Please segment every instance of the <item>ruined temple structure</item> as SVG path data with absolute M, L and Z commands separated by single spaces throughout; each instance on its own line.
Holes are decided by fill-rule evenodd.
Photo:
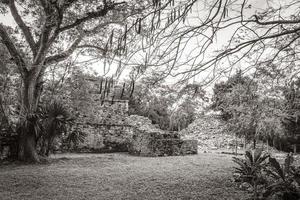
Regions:
M 198 147 L 197 140 L 183 140 L 177 132 L 171 132 L 162 130 L 153 125 L 150 119 L 142 116 L 134 115 L 130 115 L 132 116 L 128 116 L 128 123 L 134 127 L 133 135 L 129 144 L 128 149 L 129 153 L 134 155 L 143 156 L 173 156 L 180 155 L 197 154 Z
M 198 148 L 196 140 L 182 140 L 178 133 L 164 131 L 159 129 L 154 125 L 151 122 L 148 118 L 134 115 L 132 116 L 128 116 L 128 100 L 105 100 L 101 104 L 96 97 L 94 102 L 82 108 L 86 111 L 81 117 L 81 122 L 77 124 L 87 135 L 83 143 L 79 144 L 79 150 L 87 152 L 128 152 L 135 155 L 144 156 L 164 156 L 179 155 L 196 154 Z
M 176 155 L 197 154 L 197 141 L 187 140 L 180 139 L 179 135 L 175 133 L 171 133 L 161 130 L 151 123 L 150 119 L 140 116 L 128 116 L 128 101 L 120 99 L 123 97 L 124 88 L 120 97 L 116 97 L 114 90 L 114 85 L 106 83 L 104 85 L 102 80 L 100 86 L 102 88 L 94 90 L 95 92 L 90 92 L 89 96 L 90 100 L 88 101 L 78 99 L 76 105 L 78 109 L 77 124 L 87 135 L 83 143 L 78 145 L 78 150 L 88 152 L 128 152 L 135 155 L 146 156 L 161 156 Z M 109 84 L 111 89 L 107 90 Z
M 72 101 L 74 108 L 73 112 L 76 116 L 76 127 L 83 131 L 86 135 L 84 142 L 78 145 L 77 150 L 91 152 L 112 152 L 127 151 L 127 146 L 129 139 L 133 133 L 133 128 L 125 122 L 128 115 L 128 101 L 123 99 L 124 87 L 120 89 L 116 83 L 116 81 L 111 78 L 104 78 L 86 77 L 86 87 L 88 90 L 85 96 L 75 97 Z M 116 88 L 120 90 L 116 92 Z
M 133 134 L 133 127 L 126 123 L 126 119 L 128 115 L 128 100 L 102 100 L 95 98 L 90 104 L 85 104 L 84 107 L 81 107 L 81 116 L 78 117 L 78 121 L 77 125 L 86 133 L 85 141 L 77 146 L 83 151 L 108 152 L 114 152 L 127 151 L 127 146 L 129 141 Z

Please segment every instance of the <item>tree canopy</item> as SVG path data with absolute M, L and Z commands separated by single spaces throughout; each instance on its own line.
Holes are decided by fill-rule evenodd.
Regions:
M 1 14 L 9 13 L 12 17 L 16 25 L 0 23 L 0 31 L 1 43 L 5 46 L 11 61 L 17 69 L 22 79 L 22 91 L 20 108 L 20 112 L 25 113 L 24 120 L 29 120 L 36 111 L 43 89 L 43 85 L 45 73 L 49 66 L 70 58 L 78 49 L 85 49 L 80 53 L 89 52 L 90 55 L 94 52 L 98 53 L 103 57 L 108 58 L 125 54 L 130 41 L 134 40 L 134 34 L 144 34 L 144 25 L 141 21 L 146 22 L 146 18 L 153 13 L 157 13 L 171 5 L 174 1 L 169 0 L 165 1 L 118 1 L 102 0 L 96 1 L 66 0 L 48 1 L 50 0 L 29 1 L 1 0 L 0 7 Z M 27 159 L 35 161 L 39 160 L 35 147 L 36 135 L 34 125 L 20 133 L 21 140 L 19 151 L 19 155 L 20 159 Z M 86 49 L 93 49 L 94 51 L 89 51 Z

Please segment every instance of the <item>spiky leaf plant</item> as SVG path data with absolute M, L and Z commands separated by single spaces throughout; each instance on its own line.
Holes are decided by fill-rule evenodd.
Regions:
M 253 152 L 247 151 L 245 153 L 245 159 L 241 158 L 233 157 L 233 162 L 234 162 L 239 166 L 235 167 L 235 172 L 239 174 L 242 181 L 251 183 L 252 185 L 252 180 L 255 179 L 259 178 L 262 169 L 266 167 L 266 159 L 270 156 L 267 154 L 263 153 L 261 149 L 257 150 L 251 151 Z
M 235 173 L 239 174 L 239 178 L 242 182 L 246 182 L 250 184 L 253 188 L 253 199 L 258 199 L 258 186 L 263 184 L 265 183 L 265 179 L 263 175 L 263 169 L 267 166 L 267 162 L 266 161 L 269 156 L 268 154 L 263 153 L 261 149 L 257 149 L 253 151 L 252 152 L 248 151 L 245 152 L 245 158 L 239 158 L 235 157 L 234 156 L 233 161 L 239 166 L 235 167 Z
M 298 166 L 298 168 L 292 165 L 294 160 L 292 156 L 288 154 L 285 160 L 283 165 L 279 165 L 281 164 L 274 158 L 269 157 L 269 166 L 267 169 L 267 175 L 269 175 L 271 179 L 270 184 L 267 186 L 265 191 L 263 195 L 265 198 L 272 199 L 277 198 L 275 199 L 290 200 L 295 200 L 300 199 L 300 188 L 299 190 L 300 184 L 299 178 L 300 176 L 300 171 Z
M 70 123 L 73 119 L 69 116 L 71 116 L 68 110 L 65 106 L 58 102 L 54 101 L 44 107 L 43 112 L 45 117 L 43 122 L 43 126 L 44 130 L 42 136 L 41 149 L 40 153 L 45 156 L 48 156 L 53 144 L 54 139 L 62 134 L 67 132 L 67 128 Z
M 64 138 L 64 143 L 66 143 L 68 147 L 68 149 L 71 149 L 73 146 L 73 148 L 77 148 L 77 146 L 81 143 L 83 143 L 87 135 L 86 133 L 81 130 L 79 126 L 75 126 L 77 127 L 74 127 L 72 131 L 71 131 L 67 134 L 65 140 Z

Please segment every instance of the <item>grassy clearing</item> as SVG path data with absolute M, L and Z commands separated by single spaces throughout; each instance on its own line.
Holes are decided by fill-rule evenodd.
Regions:
M 19 165 L 13 164 L 0 166 L 0 200 L 51 199 L 59 199 L 63 200 L 76 199 L 131 199 L 157 199 L 161 200 L 172 199 L 208 199 L 212 200 L 237 199 L 246 199 L 245 193 L 236 189 L 231 180 L 233 163 L 230 155 L 214 154 L 206 154 L 202 153 L 198 155 L 179 157 L 160 157 L 156 158 L 142 157 L 136 157 L 125 154 L 67 154 L 54 156 L 50 164 L 36 165 Z

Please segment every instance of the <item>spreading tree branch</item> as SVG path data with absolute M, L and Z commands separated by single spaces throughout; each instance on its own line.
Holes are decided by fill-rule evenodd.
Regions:
M 94 12 L 88 12 L 85 17 L 76 20 L 72 23 L 63 27 L 61 27 L 64 12 L 66 7 L 65 5 L 59 6 L 55 4 L 51 4 L 44 0 L 40 0 L 42 6 L 46 15 L 45 23 L 43 27 L 42 32 L 40 39 L 38 43 L 39 48 L 34 63 L 40 63 L 45 55 L 45 53 L 47 50 L 55 40 L 60 33 L 67 30 L 78 27 L 85 22 L 89 21 L 89 20 L 105 16 L 109 11 L 114 9 L 118 5 L 124 4 L 124 2 L 121 2 L 109 4 L 105 4 L 103 8 Z M 44 63 L 49 63 L 53 61 L 53 60 L 60 61 L 69 56 L 68 51 L 61 54 L 55 55 L 50 58 L 49 56 Z M 56 20 L 51 21 L 51 17 L 54 13 L 56 16 Z M 67 6 L 75 1 L 70 2 Z M 53 27 L 55 27 L 53 32 Z M 75 44 L 77 40 L 73 43 Z M 105 24 L 104 26 L 110 23 Z M 70 46 L 73 47 L 74 45 Z
M 33 63 L 37 64 L 41 63 L 46 55 L 46 53 L 48 49 L 52 44 L 59 32 L 58 31 L 60 25 L 62 20 L 62 11 L 56 3 L 58 2 L 52 2 L 45 0 L 39 0 L 45 14 L 45 17 L 44 22 L 39 40 L 37 44 L 38 51 Z M 54 30 L 54 33 L 51 38 L 51 33 L 56 26 L 56 30 Z
M 113 10 L 116 6 L 121 5 L 126 3 L 124 2 L 120 2 L 118 3 L 114 3 L 110 5 L 109 4 L 105 4 L 105 6 L 101 9 L 97 11 L 93 12 L 88 12 L 86 16 L 78 19 L 74 22 L 70 24 L 60 28 L 59 31 L 62 32 L 66 30 L 68 30 L 74 28 L 83 23 L 92 19 L 93 19 L 105 16 L 108 12 L 108 11 Z
M 69 50 L 67 50 L 63 52 L 62 53 L 47 57 L 45 60 L 44 65 L 47 65 L 62 61 L 63 60 L 64 60 L 70 56 L 76 49 L 79 44 L 82 40 L 83 39 L 83 35 L 81 34 L 68 49 Z
M 26 40 L 30 47 L 34 56 L 36 53 L 35 42 L 33 38 L 32 34 L 29 29 L 24 22 L 19 14 L 17 9 L 15 5 L 15 1 L 14 0 L 10 0 L 9 3 L 9 7 L 12 15 L 15 21 L 18 25 L 22 31 L 24 35 Z
M 99 46 L 88 44 L 83 44 L 85 45 L 80 45 L 76 47 L 79 48 L 91 48 L 96 49 L 102 52 L 102 53 L 106 52 L 105 48 L 103 48 Z
M 26 64 L 22 57 L 15 46 L 13 42 L 9 36 L 4 25 L 0 23 L 0 36 L 2 39 L 2 43 L 5 45 L 9 52 L 11 57 L 13 58 L 13 60 L 18 67 L 20 71 L 22 74 L 27 72 Z
M 43 58 L 45 55 L 48 48 L 49 46 L 50 48 L 50 44 L 48 43 L 50 34 L 52 29 L 50 26 L 47 26 L 47 21 L 46 21 L 43 26 L 42 31 L 42 35 L 41 33 L 40 39 L 38 43 L 38 50 L 34 60 L 33 63 L 36 64 L 40 63 Z
M 300 23 L 300 19 L 294 20 L 282 20 L 266 21 L 264 22 L 259 20 L 259 17 L 256 15 L 254 15 L 255 20 L 249 20 L 246 22 L 254 22 L 260 25 L 270 25 L 279 24 L 277 25 L 282 24 L 298 24 Z

